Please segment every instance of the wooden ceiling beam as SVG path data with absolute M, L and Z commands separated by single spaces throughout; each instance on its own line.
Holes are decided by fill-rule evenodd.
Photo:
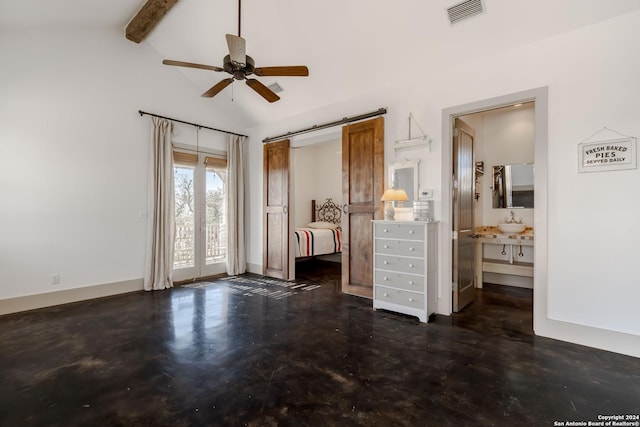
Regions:
M 126 28 L 125 34 L 127 39 L 139 44 L 161 20 L 165 15 L 179 0 L 148 0 L 129 23 Z

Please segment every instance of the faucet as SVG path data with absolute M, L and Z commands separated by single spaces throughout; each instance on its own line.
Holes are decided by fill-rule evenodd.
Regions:
M 522 224 L 523 222 L 522 218 L 520 218 L 517 220 L 516 221 L 515 215 L 513 211 L 510 211 L 510 218 L 505 217 L 505 223 L 509 224 L 511 223 L 518 224 Z

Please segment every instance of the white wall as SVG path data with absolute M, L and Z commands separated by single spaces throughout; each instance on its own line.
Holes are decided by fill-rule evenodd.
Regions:
M 441 68 L 422 52 L 414 60 L 424 63 L 425 76 L 419 79 L 396 80 L 373 93 L 240 133 L 249 133 L 249 189 L 248 260 L 253 270 L 262 270 L 262 138 L 384 107 L 390 110 L 385 116 L 386 162 L 395 158 L 390 142 L 406 138 L 406 120 L 410 111 L 433 140 L 432 151 L 416 150 L 421 159 L 420 187 L 435 189 L 435 211 L 441 222 L 441 236 L 447 236 L 451 220 L 443 215 L 449 202 L 441 196 L 450 183 L 442 181 L 443 159 L 449 143 L 442 140 L 442 109 L 548 85 L 547 218 L 535 218 L 549 245 L 544 254 L 545 275 L 536 275 L 534 309 L 536 334 L 640 356 L 640 313 L 636 308 L 640 295 L 637 267 L 637 241 L 640 236 L 640 191 L 638 170 L 577 174 L 577 144 L 605 126 L 634 137 L 640 135 L 640 86 L 637 79 L 640 56 L 632 54 L 640 49 L 640 12 L 634 12 L 598 24 L 492 56 L 460 63 L 454 68 Z M 135 114 L 141 109 L 240 132 L 236 122 L 196 95 L 190 84 L 165 83 L 179 71 L 157 66 L 161 58 L 146 46 L 129 43 L 119 31 L 49 31 L 1 32 L 0 94 L 0 188 L 3 199 L 0 211 L 0 299 L 143 277 L 144 250 L 147 173 L 148 120 Z M 440 280 L 438 312 L 450 311 L 449 285 Z M 61 275 L 60 285 L 49 284 L 53 272 Z
M 311 200 L 315 199 L 320 205 L 328 198 L 332 198 L 337 205 L 341 206 L 342 161 L 341 150 L 341 141 L 335 140 L 292 149 L 292 161 L 294 178 L 293 182 L 295 205 L 295 227 L 305 227 L 311 220 Z
M 174 146 L 179 147 L 186 146 L 187 149 L 206 152 L 216 153 L 227 152 L 228 135 L 224 133 L 214 131 L 204 128 L 199 129 L 193 126 L 174 122 L 173 138 L 172 139 Z
M 313 191 L 316 176 L 313 170 L 313 157 L 309 154 L 314 151 L 310 146 L 305 148 L 297 148 L 291 150 L 291 171 L 293 178 L 291 185 L 293 190 L 294 218 L 293 224 L 295 228 L 303 227 L 311 221 L 310 207 L 309 206 L 311 198 L 309 196 Z
M 491 190 L 491 175 L 493 166 L 498 165 L 530 163 L 534 163 L 534 125 L 535 125 L 533 104 L 525 104 L 517 108 L 501 109 L 484 113 L 483 127 L 482 131 L 485 142 L 482 155 L 485 162 L 485 168 L 486 172 L 482 179 L 482 185 L 480 189 L 484 225 L 490 225 L 494 226 L 509 215 L 509 209 L 496 209 L 492 207 Z M 533 226 L 534 209 L 517 209 L 513 211 L 517 218 L 522 218 L 524 223 L 528 226 Z
M 443 211 L 442 189 L 450 184 L 442 181 L 443 144 L 449 150 L 448 142 L 442 143 L 442 110 L 454 106 L 548 85 L 547 194 L 548 216 L 537 219 L 548 243 L 548 253 L 544 251 L 545 274 L 536 277 L 534 312 L 537 334 L 640 356 L 640 312 L 636 307 L 640 294 L 638 283 L 636 239 L 640 236 L 640 223 L 636 220 L 640 207 L 640 186 L 630 184 L 640 180 L 639 170 L 584 174 L 577 174 L 577 144 L 605 125 L 620 132 L 636 136 L 640 134 L 639 108 L 640 85 L 636 84 L 640 56 L 628 54 L 640 49 L 640 13 L 634 12 L 599 24 L 486 58 L 458 64 L 455 68 L 440 69 L 433 63 L 428 78 L 421 79 L 419 84 L 413 79 L 368 95 L 265 126 L 249 129 L 255 139 L 387 106 L 390 112 L 385 116 L 386 161 L 394 158 L 390 142 L 407 137 L 401 131 L 410 111 L 434 140 L 432 152 L 423 156 L 421 164 L 421 186 L 436 187 L 435 213 Z M 249 262 L 258 267 L 261 262 L 261 194 L 251 194 Z M 440 282 L 438 312 L 450 312 L 449 284 Z M 262 152 L 254 148 L 250 154 L 251 168 L 260 168 Z M 437 215 L 441 221 L 441 235 L 446 236 L 451 226 L 450 219 Z M 251 176 L 251 188 L 262 188 L 261 176 Z M 602 226 L 604 219 L 615 219 L 616 228 Z M 450 268 L 444 263 L 440 271 Z
M 474 139 L 473 153 L 474 163 L 480 161 L 484 161 L 485 176 L 487 173 L 488 167 L 484 152 L 485 143 L 484 130 L 484 112 L 480 112 L 460 117 L 462 121 L 472 128 L 475 132 Z M 488 179 L 481 175 L 475 174 L 475 189 L 476 193 L 480 194 L 480 198 L 475 200 L 474 207 L 474 227 L 486 225 L 485 217 L 484 198 L 488 196 L 484 190 L 486 186 L 485 182 L 490 182 L 490 178 Z
M 233 130 L 237 123 L 220 112 L 213 111 L 182 78 L 175 78 L 176 71 L 160 65 L 161 58 L 144 43 L 137 45 L 126 40 L 121 31 L 49 29 L 45 31 L 3 31 L 0 35 L 0 94 L 0 193 L 3 199 L 0 214 L 0 300 L 10 298 L 142 278 L 144 269 L 147 202 L 147 159 L 150 136 L 150 118 L 137 115 L 139 109 Z M 202 143 L 214 146 L 218 137 L 205 136 L 203 130 Z M 51 275 L 60 274 L 60 284 L 51 285 Z M 184 140 L 193 140 L 186 130 L 178 130 Z
M 534 163 L 534 148 L 535 126 L 533 103 L 529 103 L 516 107 L 501 108 L 489 111 L 466 115 L 460 118 L 475 130 L 474 148 L 474 161 L 484 161 L 485 174 L 477 179 L 476 191 L 480 194 L 480 199 L 475 203 L 475 226 L 494 226 L 509 216 L 510 209 L 495 209 L 492 205 L 491 175 L 493 166 L 509 164 Z M 521 217 L 527 226 L 533 226 L 534 209 L 517 209 L 513 211 L 517 219 Z

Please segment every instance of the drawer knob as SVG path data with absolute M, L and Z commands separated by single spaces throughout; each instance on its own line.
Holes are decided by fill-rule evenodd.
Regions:
M 411 248 L 410 246 L 409 251 L 414 251 L 415 250 L 412 246 Z
M 383 293 L 384 298 L 385 297 L 388 297 L 390 295 L 387 293 Z
M 389 280 L 388 277 L 384 277 L 383 279 L 384 281 L 388 281 Z
M 384 261 L 383 263 L 384 265 L 388 265 L 388 261 Z
M 409 264 L 409 268 L 414 268 L 414 265 L 413 264 Z
M 414 230 L 409 230 L 409 234 L 414 234 Z
M 414 285 L 414 282 L 413 281 L 409 281 L 409 285 Z
M 388 233 L 388 229 L 383 229 L 384 234 L 385 233 Z
M 414 302 L 414 298 L 409 298 L 409 302 Z

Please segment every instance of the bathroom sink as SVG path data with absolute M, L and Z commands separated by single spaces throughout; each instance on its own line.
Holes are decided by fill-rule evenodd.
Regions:
M 497 225 L 499 226 L 498 227 L 501 232 L 505 234 L 515 234 L 520 233 L 525 229 L 525 225 L 524 224 L 512 223 L 501 223 Z

